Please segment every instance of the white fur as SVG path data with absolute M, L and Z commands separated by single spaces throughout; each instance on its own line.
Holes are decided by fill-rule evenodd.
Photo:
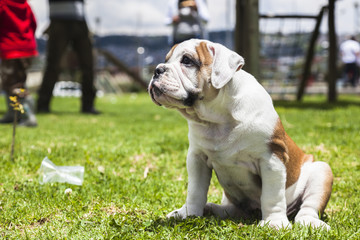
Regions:
M 185 205 L 167 215 L 169 217 L 185 218 L 189 216 L 202 216 L 204 209 L 208 209 L 220 217 L 244 217 L 246 211 L 260 208 L 262 213 L 261 226 L 268 224 L 277 228 L 291 226 L 287 217 L 287 207 L 303 196 L 306 207 L 302 207 L 295 221 L 301 224 L 329 228 L 326 224 L 319 219 L 317 213 L 320 192 L 327 177 L 325 173 L 328 166 L 321 163 L 308 163 L 303 165 L 300 177 L 297 182 L 285 190 L 286 178 L 286 168 L 282 161 L 270 151 L 268 144 L 273 134 L 279 117 L 274 108 L 270 97 L 264 89 L 253 76 L 243 70 L 237 71 L 244 63 L 242 57 L 218 44 L 207 42 L 209 50 L 215 59 L 212 68 L 211 82 L 219 92 L 215 98 L 208 100 L 197 100 L 193 106 L 189 107 L 183 105 L 181 99 L 186 98 L 188 91 L 196 91 L 196 68 L 186 67 L 179 62 L 184 54 L 196 54 L 195 47 L 201 41 L 197 40 L 190 40 L 181 44 L 176 48 L 167 63 L 159 65 L 168 69 L 161 78 L 152 80 L 149 86 L 150 92 L 154 86 L 163 90 L 163 95 L 152 95 L 154 101 L 170 108 L 177 108 L 188 119 L 189 131 L 189 149 L 187 158 L 188 184 L 188 193 Z M 216 172 L 219 182 L 231 199 L 224 194 L 221 206 L 207 202 L 207 196 L 212 170 Z M 312 177 L 311 173 L 316 171 L 321 180 Z M 238 208 L 244 201 L 247 209 Z M 260 179 L 262 183 L 255 181 L 256 177 Z M 231 79 L 225 79 L 230 73 Z

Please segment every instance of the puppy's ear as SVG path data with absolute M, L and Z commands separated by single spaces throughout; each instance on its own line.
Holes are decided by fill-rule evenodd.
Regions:
M 213 65 L 211 77 L 211 82 L 214 88 L 219 89 L 228 83 L 232 78 L 236 71 L 241 69 L 245 63 L 243 58 L 235 52 L 234 52 L 220 44 L 209 44 L 209 49 L 213 54 Z

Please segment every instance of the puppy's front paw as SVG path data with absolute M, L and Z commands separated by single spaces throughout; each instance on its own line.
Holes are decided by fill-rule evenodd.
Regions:
M 262 220 L 259 222 L 259 226 L 264 227 L 262 226 L 267 226 L 272 227 L 278 230 L 282 228 L 284 228 L 291 229 L 292 227 L 291 223 L 289 222 L 287 218 L 281 218 L 279 219 L 270 219 Z
M 183 219 L 184 219 L 188 216 L 182 212 L 182 208 L 179 209 L 175 210 L 169 213 L 169 215 L 168 213 L 166 217 L 168 218 Z
M 201 216 L 203 215 L 203 211 L 202 209 L 198 210 L 197 208 L 190 208 L 185 204 L 184 206 L 179 209 L 175 210 L 171 212 L 167 215 L 167 218 L 173 218 L 171 217 L 178 219 L 185 219 L 189 216 Z
M 328 231 L 330 230 L 330 226 L 324 222 L 319 219 L 315 218 L 311 216 L 302 216 L 300 217 L 295 219 L 295 222 L 305 226 L 310 226 L 314 228 L 323 228 Z

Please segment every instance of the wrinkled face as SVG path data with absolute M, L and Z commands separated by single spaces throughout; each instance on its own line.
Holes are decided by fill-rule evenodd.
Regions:
M 221 45 L 206 41 L 193 39 L 174 46 L 167 55 L 165 63 L 159 64 L 156 69 L 153 77 L 149 85 L 149 93 L 152 99 L 156 104 L 171 108 L 187 108 L 191 107 L 198 101 L 207 100 L 216 97 L 219 90 L 231 79 L 233 75 L 244 63 L 243 58 Z

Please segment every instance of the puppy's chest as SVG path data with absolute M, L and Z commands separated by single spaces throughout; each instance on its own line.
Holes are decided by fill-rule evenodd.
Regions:
M 260 160 L 252 156 L 245 152 L 239 152 L 235 155 L 226 157 L 217 154 L 209 155 L 208 160 L 208 164 L 212 167 L 215 172 L 220 184 L 224 189 L 227 194 L 235 201 L 239 201 L 240 202 L 244 195 L 247 198 L 256 201 L 253 203 L 258 203 L 261 193 L 261 178 L 259 164 Z
M 250 199 L 258 201 L 261 191 L 260 159 L 269 151 L 263 134 L 253 134 L 253 132 L 239 131 L 234 130 L 227 132 L 224 128 L 219 137 L 215 138 L 207 134 L 204 135 L 198 134 L 194 136 L 190 144 L 192 144 L 205 155 L 207 165 L 214 170 L 220 183 L 227 193 L 231 195 L 235 199 L 241 199 L 240 195 L 245 195 Z M 222 134 L 224 133 L 231 133 L 229 134 Z
M 231 134 L 220 134 L 216 137 L 207 134 L 203 135 L 200 134 L 191 136 L 190 145 L 206 156 L 208 167 L 213 168 L 224 169 L 229 168 L 236 169 L 239 171 L 248 171 L 254 174 L 259 174 L 259 161 L 269 150 L 264 137 L 258 134 L 254 134 L 247 132 L 240 132 L 232 131 Z
M 260 175 L 260 171 L 259 164 L 260 158 L 257 157 L 246 151 L 229 152 L 227 151 L 208 151 L 204 150 L 207 157 L 207 165 L 215 170 L 218 175 L 220 174 L 238 178 L 238 175 L 247 176 L 248 174 L 255 175 Z

